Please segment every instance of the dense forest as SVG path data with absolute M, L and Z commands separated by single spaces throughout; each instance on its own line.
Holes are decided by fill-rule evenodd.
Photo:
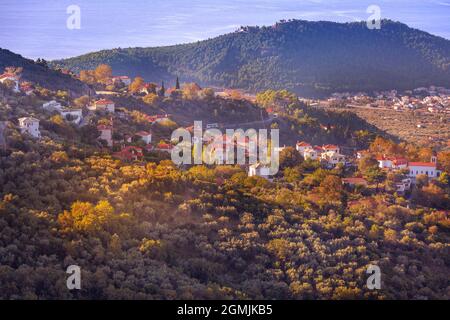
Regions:
M 68 68 L 77 72 L 83 69 L 91 69 L 104 62 L 112 66 L 116 73 L 134 76 L 140 75 L 148 81 L 158 81 L 162 79 L 173 82 L 176 75 L 182 74 L 189 81 L 195 81 L 201 84 L 240 88 L 256 91 L 268 89 L 288 89 L 303 95 L 317 95 L 338 91 L 368 91 L 384 89 L 410 89 L 423 86 L 435 85 L 450 86 L 450 45 L 449 41 L 389 20 L 383 20 L 379 30 L 369 30 L 364 22 L 354 23 L 312 22 L 296 20 L 287 22 L 281 22 L 269 27 L 242 27 L 239 31 L 196 43 L 154 48 L 134 48 L 106 50 L 68 59 L 52 62 L 52 66 Z
M 326 113 L 300 104 L 295 96 L 284 91 L 273 94 L 266 92 L 258 95 L 257 106 L 244 101 L 186 94 L 187 90 L 167 98 L 122 96 L 116 99 L 118 115 L 94 113 L 91 124 L 81 127 L 66 122 L 57 115 L 42 109 L 42 101 L 71 99 L 66 92 L 38 88 L 33 96 L 15 95 L 0 85 L 0 120 L 11 119 L 4 133 L 7 144 L 0 151 L 0 299 L 354 299 L 448 299 L 450 182 L 447 173 L 434 182 L 422 177 L 410 194 L 400 196 L 391 188 L 404 174 L 387 174 L 380 170 L 374 156 L 385 153 L 402 155 L 417 161 L 427 161 L 432 153 L 431 149 L 392 141 L 380 136 L 369 126 L 347 114 Z M 111 156 L 111 151 L 98 144 L 96 124 L 114 120 L 116 140 L 126 133 L 149 129 L 149 124 L 144 121 L 146 113 L 169 110 L 180 123 L 186 126 L 188 119 L 185 115 L 208 110 L 207 121 L 235 121 L 246 116 L 257 118 L 259 108 L 283 95 L 285 103 L 274 126 L 282 126 L 291 131 L 288 135 L 325 143 L 325 138 L 339 139 L 341 144 L 367 149 L 369 154 L 351 168 L 339 166 L 333 169 L 323 168 L 318 161 L 303 160 L 292 146 L 287 148 L 280 155 L 280 171 L 273 181 L 258 177 L 248 177 L 244 167 L 236 166 L 205 166 L 177 167 L 162 154 L 147 153 L 139 161 L 123 162 Z M 36 117 L 41 123 L 42 139 L 36 140 L 19 132 L 15 119 L 26 115 Z M 369 290 L 366 285 L 366 271 L 369 264 L 379 265 L 382 273 L 382 290 Z M 66 268 L 70 265 L 79 265 L 82 271 L 81 290 L 68 290 Z M 179 123 L 171 122 L 150 127 L 156 140 L 171 132 Z M 367 179 L 369 186 L 350 188 L 342 184 L 342 179 L 356 174 Z M 437 155 L 443 171 L 450 172 L 450 152 L 442 151 Z M 84 97 L 70 101 L 75 104 L 87 104 Z

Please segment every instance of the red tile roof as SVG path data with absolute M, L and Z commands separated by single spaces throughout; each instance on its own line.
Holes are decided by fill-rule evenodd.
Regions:
M 130 161 L 139 158 L 143 156 L 142 149 L 138 147 L 132 146 L 126 146 L 119 152 L 114 153 L 113 156 L 125 161 Z
M 172 149 L 172 145 L 164 143 L 159 143 L 161 144 L 158 144 L 156 148 L 159 149 L 163 149 L 168 150 Z
M 152 133 L 150 133 L 146 131 L 140 131 L 135 134 L 136 135 L 141 136 L 141 137 L 150 135 Z
M 167 118 L 171 115 L 167 115 L 168 114 L 164 115 L 147 115 L 146 118 L 149 122 L 154 122 L 159 119 L 162 119 Z
M 408 162 L 408 160 L 404 158 L 393 158 L 392 161 L 395 165 L 400 165 L 407 164 Z
M 114 102 L 108 99 L 101 99 L 97 101 L 94 103 L 97 105 L 103 105 L 114 104 Z
M 436 163 L 426 162 L 410 162 L 409 161 L 408 166 L 428 167 L 436 167 Z
M 14 74 L 10 73 L 5 73 L 1 75 L 0 74 L 0 79 L 9 78 L 13 78 L 18 79 L 18 76 Z
M 332 150 L 339 149 L 339 147 L 335 145 L 327 144 L 329 145 L 324 145 L 322 148 L 325 150 Z

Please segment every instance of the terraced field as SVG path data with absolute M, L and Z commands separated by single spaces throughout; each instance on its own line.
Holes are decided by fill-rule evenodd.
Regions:
M 351 106 L 344 108 L 334 109 L 332 110 L 350 111 L 355 113 L 359 116 L 380 129 L 405 141 L 417 143 L 424 145 L 434 145 L 439 148 L 444 148 L 449 147 L 450 139 L 450 114 L 439 113 L 435 114 L 423 111 L 396 111 L 392 109 Z

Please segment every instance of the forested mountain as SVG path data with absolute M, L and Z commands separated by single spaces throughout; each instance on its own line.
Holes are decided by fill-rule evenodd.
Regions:
M 20 79 L 32 82 L 41 86 L 54 90 L 67 90 L 79 95 L 87 91 L 88 87 L 80 81 L 77 80 L 69 75 L 63 74 L 62 73 L 51 69 L 47 66 L 45 60 L 38 63 L 32 60 L 23 57 L 8 50 L 0 48 L 0 74 L 5 68 L 10 66 L 23 68 L 23 72 Z
M 200 42 L 166 47 L 117 49 L 100 51 L 69 59 L 52 62 L 52 65 L 66 67 L 76 71 L 94 68 L 101 63 L 108 63 L 119 74 L 126 74 L 132 76 L 141 75 L 148 81 L 173 80 L 177 74 L 188 81 L 196 81 L 203 84 L 242 88 L 256 91 L 269 88 L 286 88 L 305 95 L 314 95 L 336 91 L 349 91 L 389 89 L 405 89 L 431 85 L 450 86 L 450 41 L 409 27 L 401 23 L 383 20 L 379 30 L 369 30 L 364 22 L 354 23 L 312 22 L 296 20 L 287 22 L 281 22 L 269 27 L 244 27 L 235 32 Z

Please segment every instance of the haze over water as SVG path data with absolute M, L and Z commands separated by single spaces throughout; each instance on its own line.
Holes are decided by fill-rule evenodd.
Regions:
M 366 13 L 367 6 L 374 4 L 380 6 L 382 18 L 387 18 L 405 23 L 412 27 L 450 39 L 450 0 L 414 0 L 410 1 L 396 0 L 360 0 L 356 1 L 340 0 L 147 0 L 111 0 L 107 1 L 91 0 L 1 0 L 0 5 L 2 16 L 0 23 L 0 47 L 34 59 L 39 57 L 53 59 L 74 56 L 103 49 L 122 47 L 142 47 L 159 46 L 198 41 L 234 31 L 241 25 L 271 25 L 282 19 L 325 20 L 343 22 L 366 20 L 370 14 Z M 74 4 L 81 8 L 81 30 L 69 30 L 66 26 L 67 15 L 66 8 Z

